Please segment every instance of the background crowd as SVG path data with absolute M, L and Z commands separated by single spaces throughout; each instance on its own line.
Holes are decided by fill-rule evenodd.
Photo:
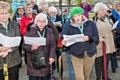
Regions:
M 109 75 L 108 70 L 109 63 L 111 60 L 111 68 L 113 73 L 116 73 L 116 68 L 118 68 L 117 60 L 117 56 L 120 50 L 119 51 L 120 45 L 120 2 L 117 2 L 113 4 L 113 6 L 109 4 L 105 4 L 101 2 L 95 4 L 94 8 L 94 12 L 95 14 L 91 21 L 89 18 L 89 11 L 93 10 L 91 5 L 90 5 L 88 1 L 84 0 L 76 7 L 74 7 L 70 10 L 66 9 L 62 12 L 60 9 L 53 6 L 49 6 L 47 2 L 43 1 L 39 1 L 39 5 L 36 5 L 34 0 L 30 0 L 29 3 L 25 3 L 24 0 L 17 1 L 19 2 L 14 1 L 11 5 L 13 12 L 12 18 L 9 18 L 10 10 L 10 5 L 6 2 L 0 1 L 0 33 L 6 36 L 10 37 L 14 37 L 18 36 L 21 37 L 21 41 L 19 46 L 14 47 L 10 47 L 4 46 L 0 43 L 0 80 L 4 80 L 3 67 L 4 62 L 8 63 L 9 80 L 18 80 L 19 78 L 19 70 L 22 66 L 22 56 L 24 56 L 24 61 L 27 66 L 27 75 L 29 76 L 29 80 L 55 80 L 54 72 L 56 68 L 57 69 L 59 76 L 59 80 L 63 80 L 63 75 L 64 69 L 62 61 L 62 52 L 65 52 L 67 57 L 69 74 L 69 80 L 89 80 L 90 75 L 93 65 L 95 63 L 96 80 L 106 79 L 107 80 L 112 80 Z M 43 51 L 46 62 L 46 67 L 39 69 L 35 69 L 32 63 L 31 54 L 33 54 L 42 51 Z M 31 45 L 25 43 L 25 39 L 23 38 L 26 36 L 31 38 L 38 37 L 45 38 L 46 40 L 46 45 L 41 45 L 35 44 Z M 68 41 L 64 39 L 64 35 L 83 35 L 82 38 L 83 42 L 77 42 L 69 46 L 66 46 L 67 42 Z M 104 58 L 104 54 L 106 55 L 105 60 Z M 106 51 L 105 53 L 102 51 Z M 107 62 L 104 64 L 102 63 Z M 106 71 L 106 76 L 105 74 Z

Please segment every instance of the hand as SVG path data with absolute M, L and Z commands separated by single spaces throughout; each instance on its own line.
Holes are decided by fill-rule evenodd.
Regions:
M 89 37 L 87 36 L 83 36 L 83 40 L 85 41 L 88 41 L 89 39 Z
M 38 49 L 39 45 L 32 45 L 32 46 L 31 50 L 35 50 Z
M 9 50 L 4 52 L 0 52 L 0 56 L 4 58 L 5 57 L 9 54 L 8 53 L 13 51 L 14 50 L 10 49 Z
M 1 48 L 0 46 L 0 51 L 4 52 L 9 50 L 10 49 L 12 48 L 8 47 L 2 46 Z
M 52 64 L 55 60 L 56 59 L 50 58 L 49 59 L 49 63 Z
M 60 24 L 58 24 L 59 27 L 63 27 L 62 26 L 61 22 Z
M 35 12 L 33 13 L 36 15 L 39 13 Z
M 105 39 L 101 37 L 99 39 L 100 42 L 105 42 Z
M 62 45 L 66 46 L 66 42 L 67 44 L 66 40 L 62 40 Z
M 108 16 L 111 16 L 112 14 L 113 13 L 106 12 L 107 17 Z

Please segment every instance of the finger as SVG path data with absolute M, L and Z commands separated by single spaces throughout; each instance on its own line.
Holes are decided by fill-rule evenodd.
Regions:
M 0 56 L 2 56 L 2 52 L 1 51 Z
M 8 52 L 4 52 L 4 54 L 2 56 L 3 58 L 7 56 L 8 54 Z
M 10 53 L 11 52 L 14 50 L 10 49 Z

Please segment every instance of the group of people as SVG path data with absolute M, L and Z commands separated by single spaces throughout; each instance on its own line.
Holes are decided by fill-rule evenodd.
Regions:
M 116 50 L 120 49 L 119 48 L 118 41 L 119 43 L 120 35 L 119 31 L 120 23 L 120 3 L 115 3 L 114 7 L 112 10 L 111 7 L 106 5 L 102 3 L 96 3 L 94 7 L 95 17 L 94 15 L 93 20 L 89 20 L 89 17 L 88 12 L 91 11 L 92 7 L 86 0 L 83 0 L 81 4 L 77 7 L 73 7 L 70 11 L 67 9 L 64 10 L 64 13 L 60 12 L 62 11 L 53 6 L 49 7 L 47 2 L 43 1 L 40 1 L 39 5 L 37 6 L 34 1 L 35 0 L 30 0 L 30 2 L 25 4 L 23 0 L 18 1 L 14 0 L 12 4 L 12 8 L 14 12 L 13 15 L 12 19 L 9 18 L 10 11 L 10 7 L 9 3 L 1 1 L 0 4 L 0 33 L 4 35 L 4 36 L 13 37 L 21 37 L 21 41 L 19 46 L 11 47 L 5 46 L 0 43 L 0 80 L 4 80 L 4 78 L 5 74 L 3 74 L 4 68 L 3 70 L 3 65 L 5 61 L 8 65 L 9 80 L 18 80 L 19 78 L 19 68 L 21 67 L 22 63 L 21 56 L 22 58 L 22 53 L 23 49 L 25 53 L 25 63 L 27 66 L 27 75 L 29 76 L 29 80 L 51 80 L 56 78 L 53 78 L 54 72 L 56 66 L 56 62 L 57 62 L 57 66 L 59 66 L 58 71 L 60 75 L 59 74 L 59 79 L 62 80 L 62 73 L 64 66 L 63 68 L 62 59 L 62 55 L 63 49 L 66 53 L 66 55 L 68 63 L 69 76 L 69 80 L 89 80 L 90 75 L 94 62 L 95 64 L 96 80 L 106 79 L 104 78 L 107 77 L 107 80 L 112 80 L 108 75 L 108 70 L 109 62 L 111 59 L 112 70 L 115 74 L 117 66 L 117 55 Z M 43 50 L 46 62 L 46 67 L 39 69 L 36 70 L 33 65 L 31 57 L 31 54 L 34 54 L 34 52 L 38 52 Z M 33 44 L 26 44 L 24 37 L 36 38 L 35 37 L 45 38 L 45 45 Z M 67 46 L 67 41 L 69 40 L 64 39 L 64 35 L 75 36 L 73 35 L 78 35 L 80 34 L 82 35 L 80 39 L 82 39 L 82 41 L 74 42 L 76 43 L 69 45 L 71 46 Z M 105 64 L 102 63 L 104 62 L 103 55 L 103 47 L 105 47 L 106 53 L 106 76 L 104 75 L 105 71 L 104 68 Z M 113 29 L 112 30 L 112 26 L 117 22 L 117 27 Z M 105 46 L 102 45 L 105 44 Z

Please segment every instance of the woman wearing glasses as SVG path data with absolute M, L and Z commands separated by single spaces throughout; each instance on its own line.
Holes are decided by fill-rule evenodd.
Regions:
M 4 80 L 5 75 L 3 75 L 3 65 L 4 61 L 6 61 L 8 65 L 9 80 L 18 80 L 19 74 L 19 65 L 21 61 L 20 55 L 19 52 L 19 46 L 15 47 L 6 47 L 1 44 L 0 45 L 0 80 Z M 13 37 L 20 36 L 19 25 L 18 26 L 17 22 L 13 22 L 9 20 L 9 15 L 10 7 L 9 3 L 5 2 L 0 2 L 0 33 L 4 35 L 4 36 Z
M 56 46 L 55 41 L 52 30 L 48 27 L 46 26 L 48 23 L 47 17 L 44 13 L 40 13 L 36 16 L 35 23 L 37 25 L 31 25 L 33 24 L 28 25 L 26 35 L 27 36 L 32 38 L 33 37 L 42 37 L 46 38 L 46 45 L 42 46 L 42 45 L 35 44 L 33 45 L 29 45 L 24 43 L 23 45 L 23 49 L 27 52 L 27 66 L 28 70 L 27 71 L 29 72 L 27 72 L 29 76 L 29 80 L 50 80 L 50 66 L 54 61 L 55 56 L 55 52 Z M 44 52 L 45 57 L 47 64 L 48 65 L 44 68 L 35 70 L 31 62 L 30 54 L 32 54 L 32 52 L 39 51 L 40 51 L 43 50 Z

